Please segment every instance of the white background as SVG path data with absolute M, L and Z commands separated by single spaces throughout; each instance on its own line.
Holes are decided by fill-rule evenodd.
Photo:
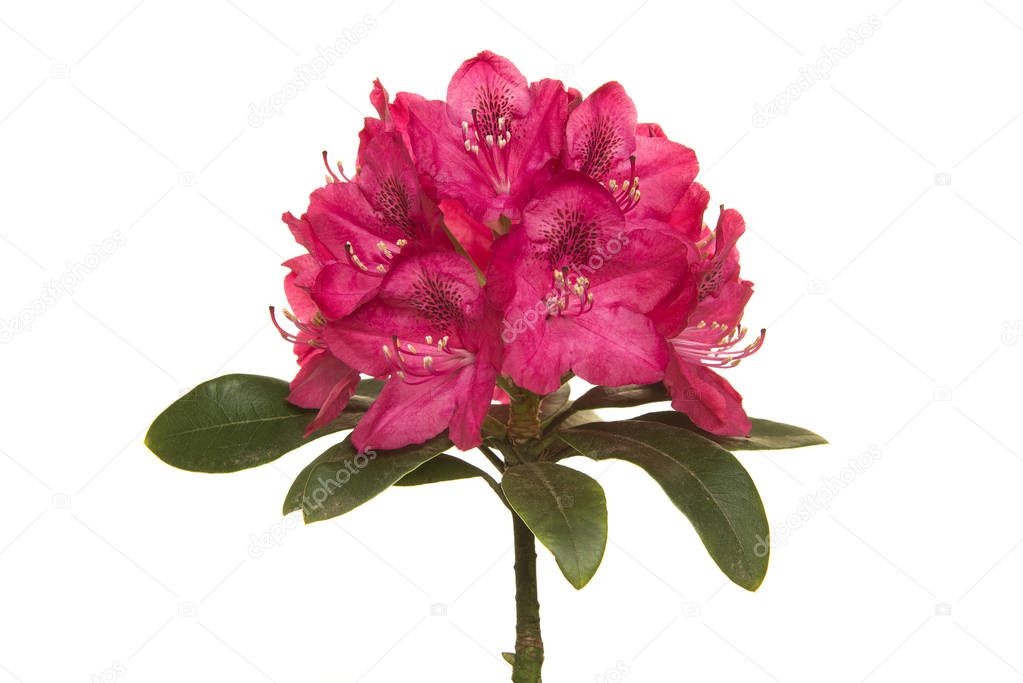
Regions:
M 278 513 L 292 476 L 324 447 L 314 444 L 263 468 L 226 476 L 190 474 L 166 467 L 140 443 L 150 420 L 187 387 L 229 370 L 291 377 L 293 356 L 267 323 L 266 305 L 282 303 L 280 261 L 299 252 L 278 215 L 301 208 L 323 174 L 318 155 L 325 148 L 351 166 L 371 79 L 439 98 L 459 61 L 485 48 L 510 56 L 528 77 L 559 76 L 587 92 L 611 78 L 624 82 L 642 114 L 697 151 L 714 200 L 742 210 L 751 229 L 743 241 L 744 273 L 758 285 L 746 322 L 769 329 L 764 350 L 729 375 L 745 394 L 751 414 L 805 425 L 831 438 L 827 448 L 741 456 L 761 490 L 776 536 L 768 578 L 755 595 L 730 585 L 707 557 L 691 527 L 644 474 L 630 466 L 578 463 L 608 490 L 611 537 L 602 569 L 582 593 L 572 590 L 542 552 L 541 587 L 549 681 L 1011 681 L 1023 677 L 1021 614 L 1023 437 L 1018 429 L 1023 313 L 1018 273 L 1021 245 L 1023 7 L 1011 0 L 815 2 L 463 2 L 278 3 L 267 0 L 120 1 L 0 4 L 0 319 L 26 318 L 32 329 L 5 336 L 0 355 L 0 682 L 104 681 L 477 681 L 507 679 L 508 667 L 497 655 L 514 641 L 509 519 L 490 491 L 476 481 L 389 492 L 338 521 L 304 527 Z M 873 14 L 881 25 L 762 128 L 751 117 Z M 348 30 L 364 35 L 314 83 L 255 128 L 248 115 Z M 56 300 L 40 303 L 47 281 L 74 281 Z M 870 451 L 874 461 L 849 477 L 848 461 Z

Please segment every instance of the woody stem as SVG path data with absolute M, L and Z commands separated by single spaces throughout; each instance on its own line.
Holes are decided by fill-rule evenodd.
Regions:
M 543 645 L 541 636 L 536 567 L 535 539 L 532 533 L 521 519 L 513 513 L 515 558 L 516 602 L 516 639 L 512 678 L 513 683 L 540 683 L 543 658 Z
M 540 626 L 536 562 L 535 537 L 519 516 L 513 512 L 513 525 L 515 554 L 516 606 L 516 640 L 512 678 L 513 683 L 540 683 L 543 658 L 543 648 Z M 502 386 L 509 395 L 510 400 L 507 436 L 518 459 L 525 462 L 536 460 L 536 446 L 542 434 L 540 407 L 542 397 L 506 381 Z

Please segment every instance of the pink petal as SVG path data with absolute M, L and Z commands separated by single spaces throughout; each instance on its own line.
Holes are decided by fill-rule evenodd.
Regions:
M 460 373 L 453 373 L 413 385 L 396 378 L 389 380 L 368 412 L 361 418 L 352 435 L 353 442 L 360 452 L 368 450 L 389 450 L 428 440 L 443 431 L 447 426 L 455 410 L 456 396 L 452 389 Z
M 485 271 L 489 264 L 490 256 L 490 248 L 494 238 L 494 232 L 484 224 L 470 216 L 461 202 L 457 200 L 448 199 L 440 201 L 439 205 L 445 224 L 450 232 L 481 270 Z
M 412 100 L 402 100 L 403 93 L 398 97 L 408 108 L 408 132 L 415 163 L 421 179 L 428 192 L 441 198 L 455 198 L 463 203 L 470 214 L 481 220 L 490 211 L 495 195 L 493 185 L 480 171 L 475 161 L 465 149 L 461 130 L 450 122 L 447 112 L 447 105 L 442 101 Z
M 363 157 L 363 163 L 357 178 L 358 185 L 386 228 L 381 234 L 393 241 L 400 239 L 410 240 L 429 236 L 432 232 L 434 215 L 428 215 L 424 208 L 424 199 L 417 173 L 400 134 L 395 132 L 382 132 L 367 144 Z
M 382 85 L 379 79 L 375 79 L 373 83 L 373 88 L 370 94 L 370 101 L 378 113 L 380 120 L 384 122 L 388 122 L 390 117 L 388 105 L 389 99 L 387 91 Z
M 698 364 L 689 364 L 673 356 L 665 373 L 664 381 L 672 396 L 672 408 L 688 415 L 697 426 L 709 432 L 724 436 L 744 436 L 749 434 L 752 425 L 742 406 L 742 397 L 727 381 L 708 368 Z
M 530 98 L 527 81 L 510 61 L 489 51 L 484 51 L 463 63 L 452 77 L 447 90 L 447 98 L 450 120 L 455 126 L 461 126 L 462 121 L 473 122 L 473 109 L 482 134 L 498 134 L 498 118 L 521 119 L 529 108 Z
M 341 413 L 358 385 L 360 378 L 359 374 L 323 349 L 316 349 L 303 358 L 302 366 L 290 385 L 289 402 L 300 407 L 310 409 L 318 409 L 318 414 L 307 429 L 307 435 L 318 429 L 331 421 Z
M 566 267 L 573 269 L 585 267 L 590 259 L 613 240 L 622 238 L 625 230 L 625 220 L 616 202 L 598 183 L 578 173 L 566 172 L 547 185 L 546 189 L 527 206 L 523 214 L 523 226 L 533 246 L 534 256 L 545 260 L 550 270 Z
M 643 136 L 644 137 L 660 138 L 667 139 L 667 135 L 659 124 L 655 123 L 639 123 L 637 126 L 636 133 L 637 137 Z
M 603 249 L 606 257 L 598 260 L 590 259 L 587 264 L 598 268 L 581 269 L 582 274 L 590 279 L 592 292 L 596 301 L 605 306 L 621 305 L 643 313 L 654 310 L 667 297 L 679 294 L 692 279 L 688 268 L 688 248 L 685 242 L 663 229 L 650 229 L 644 221 L 639 229 L 631 230 L 615 241 L 608 242 Z
M 331 263 L 320 270 L 311 291 L 313 299 L 321 312 L 329 319 L 341 318 L 350 314 L 374 295 L 381 283 L 381 278 L 366 273 L 347 262 Z M 301 319 L 307 319 L 300 314 Z
M 622 161 L 627 159 L 636 150 L 636 108 L 622 86 L 616 82 L 608 82 L 589 95 L 569 116 L 566 131 L 565 162 L 567 166 L 601 181 Z
M 636 176 L 640 178 L 641 199 L 629 216 L 637 218 L 652 217 L 662 219 L 668 217 L 697 175 L 699 167 L 695 153 L 689 148 L 666 139 L 639 135 L 636 140 Z M 612 177 L 618 177 L 620 181 L 629 177 L 630 169 L 628 164 L 622 163 Z
M 687 188 L 667 217 L 666 221 L 690 241 L 695 242 L 700 239 L 703 226 L 703 216 L 709 202 L 709 192 L 699 183 L 693 182 Z
M 554 317 L 528 327 L 507 346 L 503 369 L 518 385 L 540 394 L 546 394 L 556 390 L 561 385 L 561 377 L 570 370 L 592 384 L 610 386 L 652 382 L 660 380 L 668 358 L 664 340 L 656 332 L 652 323 L 640 314 L 618 306 L 604 309 L 596 307 L 582 315 Z

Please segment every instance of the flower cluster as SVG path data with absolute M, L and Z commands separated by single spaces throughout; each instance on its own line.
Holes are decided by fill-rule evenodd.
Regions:
M 391 449 L 426 440 L 447 429 L 454 444 L 465 450 L 481 443 L 481 426 L 503 379 L 539 395 L 555 391 L 571 373 L 595 385 L 614 386 L 665 382 L 674 408 L 687 414 L 697 426 L 715 434 L 743 435 L 751 429 L 739 395 L 715 370 L 732 366 L 761 347 L 763 332 L 748 344 L 740 321 L 753 285 L 741 278 L 736 244 L 745 227 L 739 212 L 722 208 L 713 230 L 703 222 L 710 195 L 695 179 L 699 167 L 693 150 L 668 139 L 658 124 L 638 123 L 635 105 L 618 82 L 606 83 L 587 97 L 553 79 L 529 83 L 509 60 L 485 51 L 463 63 L 451 79 L 445 102 L 401 92 L 392 100 L 377 80 L 370 96 L 379 117 L 365 119 L 354 176 L 328 168 L 327 184 L 312 193 L 307 211 L 299 219 L 289 213 L 283 218 L 306 253 L 286 262 L 285 289 L 297 333 L 281 332 L 294 343 L 301 369 L 291 385 L 290 402 L 319 411 L 309 428 L 311 432 L 332 421 L 344 408 L 363 374 L 386 379 L 383 390 L 352 436 L 358 449 Z

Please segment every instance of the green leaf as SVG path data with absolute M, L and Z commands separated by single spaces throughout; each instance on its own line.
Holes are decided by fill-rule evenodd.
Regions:
M 502 652 L 501 655 L 504 660 L 510 665 L 514 666 L 515 660 L 515 654 L 512 652 Z
M 646 414 L 632 419 L 640 421 L 655 422 L 693 431 L 731 451 L 740 450 L 766 450 L 789 449 L 818 445 L 823 445 L 828 443 L 824 438 L 808 430 L 799 427 L 752 417 L 752 431 L 748 437 L 727 437 L 715 435 L 700 429 L 685 414 L 674 411 L 663 411 Z
M 286 401 L 289 390 L 288 383 L 282 380 L 254 375 L 228 375 L 202 383 L 171 405 L 156 418 L 146 436 L 145 443 L 156 455 L 169 464 L 182 469 L 204 472 L 232 472 L 270 462 L 303 443 L 305 430 L 312 418 L 312 412 L 295 407 Z
M 594 410 L 585 410 L 577 412 L 573 412 L 557 419 L 547 428 L 538 445 L 537 452 L 541 455 L 540 460 L 555 461 L 572 454 L 572 449 L 558 437 L 561 431 L 596 422 L 602 422 L 601 417 Z
M 459 458 L 446 454 L 442 454 L 426 462 L 407 474 L 394 484 L 398 486 L 413 486 L 487 476 L 482 470 Z
M 445 434 L 423 443 L 389 451 L 369 451 L 359 455 L 349 439 L 330 448 L 302 472 L 286 498 L 285 512 L 301 508 L 306 522 L 321 521 L 345 514 L 376 496 L 425 463 L 441 454 L 451 443 Z M 301 495 L 296 494 L 301 480 Z
M 234 374 L 220 377 L 200 384 L 162 412 L 152 424 L 145 438 L 146 445 L 161 459 L 171 465 L 185 470 L 214 473 L 234 472 L 270 462 L 308 441 L 303 434 L 316 413 L 288 404 L 289 384 L 283 380 L 256 375 Z M 364 380 L 342 415 L 309 438 L 354 427 L 379 391 L 376 380 Z
M 541 415 L 541 421 L 547 421 L 559 413 L 568 404 L 570 395 L 570 387 L 568 383 L 564 383 L 559 389 L 544 397 L 541 403 L 540 409 Z
M 670 401 L 670 396 L 663 383 L 655 383 L 646 385 L 630 385 L 618 387 L 594 387 L 572 404 L 571 408 L 573 412 L 606 408 L 627 408 L 654 402 Z
M 313 470 L 319 465 L 333 456 L 333 448 L 327 450 L 303 468 L 296 477 L 286 495 L 282 511 L 283 515 L 287 515 L 291 513 L 302 509 L 303 505 L 303 498 L 305 494 L 305 487 Z
M 579 454 L 598 460 L 613 458 L 625 460 L 640 467 L 656 480 L 674 504 L 692 523 L 711 556 L 720 568 L 733 582 L 751 591 L 759 587 L 766 573 L 769 554 L 769 527 L 763 505 L 752 479 L 734 456 L 716 444 L 692 432 L 663 424 L 631 421 L 588 424 L 560 433 L 560 437 Z
M 607 513 L 604 492 L 598 482 L 586 475 L 573 469 L 549 462 L 534 462 L 514 466 L 505 472 L 501 485 L 509 504 L 539 540 L 553 553 L 562 572 L 575 588 L 580 589 L 588 583 L 598 568 L 605 549 L 607 537 Z

